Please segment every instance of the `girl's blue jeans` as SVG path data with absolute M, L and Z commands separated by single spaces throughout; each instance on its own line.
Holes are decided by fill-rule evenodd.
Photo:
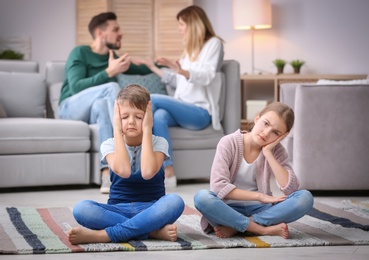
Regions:
M 304 216 L 313 206 L 313 196 L 308 190 L 298 190 L 287 196 L 286 200 L 275 204 L 261 204 L 242 206 L 234 204 L 227 204 L 216 196 L 214 192 L 206 190 L 199 190 L 194 197 L 194 203 L 197 210 L 199 210 L 208 221 L 212 227 L 219 226 L 225 226 L 230 227 L 240 232 L 245 232 L 247 229 L 250 221 L 249 219 L 251 216 L 252 221 L 263 226 L 269 226 L 281 223 L 290 223 Z
M 181 101 L 170 96 L 163 95 L 159 94 L 151 94 L 152 107 L 154 124 L 153 129 L 153 135 L 164 137 L 168 141 L 169 147 L 169 154 L 171 158 L 164 161 L 164 167 L 171 165 L 173 165 L 172 156 L 172 144 L 170 138 L 169 131 L 169 127 L 180 126 L 180 127 L 192 130 L 200 130 L 208 126 L 211 122 L 211 116 L 207 110 L 193 104 Z
M 88 88 L 62 101 L 62 102 L 59 106 L 59 116 L 61 119 L 80 120 L 90 124 L 98 124 L 99 149 L 102 142 L 113 137 L 113 129 L 112 125 L 114 113 L 114 102 L 120 90 L 119 86 L 115 81 L 101 85 Z M 101 164 L 101 168 L 105 168 L 109 166 Z M 101 159 L 101 152 L 100 157 Z
M 120 242 L 125 242 L 132 239 L 138 239 L 143 240 L 148 238 L 150 232 L 157 230 L 168 224 L 172 224 L 179 218 L 183 211 L 185 205 L 183 200 L 178 194 L 167 194 L 156 201 L 146 202 L 136 202 L 115 204 L 115 205 L 100 203 L 94 201 L 88 200 L 81 201 L 74 207 L 73 212 L 74 217 L 78 223 L 87 228 L 95 230 L 101 230 L 105 229 L 111 241 L 115 243 Z

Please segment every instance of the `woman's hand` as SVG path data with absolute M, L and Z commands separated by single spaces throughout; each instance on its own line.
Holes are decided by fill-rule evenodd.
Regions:
M 178 61 L 175 61 L 175 62 L 163 57 L 161 57 L 156 59 L 156 62 L 160 65 L 168 67 L 177 73 L 181 70 L 181 67 Z
M 275 203 L 283 201 L 286 199 L 286 196 L 283 196 L 275 197 L 267 195 L 268 194 L 259 193 L 259 201 L 266 204 L 273 203 Z

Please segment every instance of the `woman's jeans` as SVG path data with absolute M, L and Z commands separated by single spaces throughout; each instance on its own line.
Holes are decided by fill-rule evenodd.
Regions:
M 113 138 L 113 128 L 112 126 L 114 114 L 114 103 L 120 90 L 119 86 L 115 81 L 101 85 L 88 88 L 62 101 L 62 102 L 59 106 L 59 116 L 61 119 L 80 120 L 90 124 L 98 124 L 99 152 L 101 143 L 109 138 Z M 101 169 L 109 166 L 100 164 L 101 165 Z M 101 159 L 101 152 L 100 157 Z
M 111 241 L 115 243 L 120 242 L 125 242 L 132 239 L 148 239 L 150 232 L 157 230 L 168 224 L 174 223 L 182 214 L 185 205 L 182 198 L 176 194 L 167 194 L 156 201 L 146 202 L 142 202 L 122 203 L 113 205 L 100 203 L 94 201 L 88 200 L 81 201 L 74 207 L 73 214 L 78 223 L 87 228 L 95 230 L 101 230 L 105 229 Z
M 206 190 L 201 190 L 194 196 L 194 203 L 197 210 L 199 210 L 208 221 L 212 227 L 219 226 L 225 226 L 230 227 L 240 232 L 245 232 L 247 229 L 250 221 L 248 217 L 251 217 L 253 222 L 263 226 L 269 226 L 281 223 L 290 223 L 304 216 L 313 206 L 313 196 L 308 190 L 298 190 L 287 196 L 286 200 L 278 203 L 270 204 L 261 204 L 242 206 L 234 204 L 227 204 L 216 196 L 214 192 Z
M 169 96 L 158 94 L 151 94 L 153 117 L 154 122 L 153 131 L 153 135 L 164 137 L 168 141 L 169 147 L 169 154 L 171 158 L 164 161 L 164 167 L 168 166 L 173 165 L 172 156 L 172 144 L 170 138 L 169 131 L 169 127 L 180 126 L 180 127 L 192 130 L 200 130 L 208 126 L 211 122 L 211 117 L 206 109 L 204 109 L 193 104 L 181 101 Z

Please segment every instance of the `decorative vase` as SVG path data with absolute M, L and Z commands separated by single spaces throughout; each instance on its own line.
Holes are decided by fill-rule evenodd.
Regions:
M 302 67 L 293 67 L 294 72 L 295 74 L 299 74 L 300 72 L 300 68 Z
M 283 74 L 284 66 L 278 66 L 277 69 L 277 74 Z

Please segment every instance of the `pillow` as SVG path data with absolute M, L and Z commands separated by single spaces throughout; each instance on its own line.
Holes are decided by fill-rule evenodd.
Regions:
M 117 81 L 121 88 L 123 88 L 131 84 L 136 84 L 147 88 L 151 95 L 152 94 L 163 94 L 167 95 L 166 87 L 164 83 L 162 82 L 160 77 L 154 73 L 149 73 L 151 74 L 143 75 L 131 75 L 121 74 L 117 76 Z
M 0 118 L 6 118 L 7 116 L 6 112 L 2 104 L 1 103 L 0 101 Z
M 369 79 L 365 79 L 349 80 L 339 80 L 341 81 L 335 80 L 331 80 L 321 79 L 315 84 L 320 85 L 368 85 L 369 83 Z

